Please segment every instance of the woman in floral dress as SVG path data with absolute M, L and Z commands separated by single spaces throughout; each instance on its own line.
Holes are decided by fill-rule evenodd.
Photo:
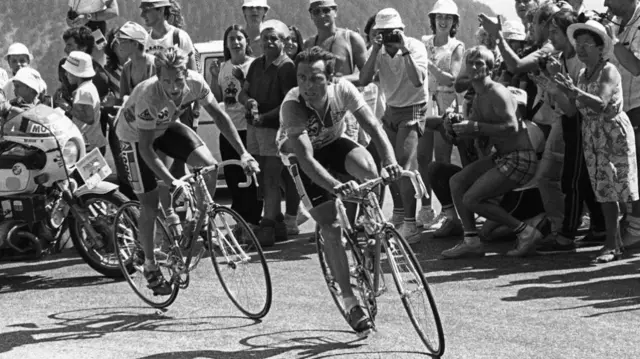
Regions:
M 607 58 L 611 52 L 613 44 L 604 27 L 595 20 L 589 20 L 584 23 L 573 24 L 568 29 L 567 34 L 577 53 L 578 58 L 586 65 L 581 71 L 576 85 L 565 75 L 559 74 L 554 77 L 559 89 L 567 96 L 560 96 L 568 101 L 565 105 L 580 112 L 582 116 L 582 131 L 585 157 L 590 179 L 598 202 L 602 203 L 605 218 L 607 235 L 605 245 L 595 261 L 599 263 L 614 261 L 622 256 L 620 232 L 618 219 L 620 202 L 624 203 L 638 200 L 638 181 L 634 131 L 626 114 L 622 111 L 623 103 L 621 77 L 615 66 L 607 62 Z

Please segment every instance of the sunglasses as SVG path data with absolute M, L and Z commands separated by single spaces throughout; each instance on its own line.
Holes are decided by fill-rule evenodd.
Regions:
M 331 11 L 336 10 L 336 7 L 316 7 L 318 8 L 310 9 L 309 11 L 313 16 L 326 15 L 330 13 Z

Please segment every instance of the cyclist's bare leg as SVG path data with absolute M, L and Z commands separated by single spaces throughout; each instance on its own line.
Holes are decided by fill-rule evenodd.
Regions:
M 193 167 L 203 167 L 212 165 L 216 163 L 216 161 L 207 146 L 203 145 L 194 150 L 187 158 L 187 164 Z M 216 190 L 217 180 L 217 175 L 218 171 L 216 170 L 207 173 L 204 177 L 207 185 L 207 188 L 213 198 Z
M 157 268 L 154 252 L 154 239 L 156 219 L 160 213 L 159 204 L 159 192 L 157 188 L 150 192 L 142 194 L 138 192 L 137 196 L 141 205 L 139 225 L 139 237 L 145 256 L 145 268 L 149 270 Z

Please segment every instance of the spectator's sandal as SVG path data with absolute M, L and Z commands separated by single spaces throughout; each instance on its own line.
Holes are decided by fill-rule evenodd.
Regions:
M 601 252 L 600 253 L 593 261 L 593 263 L 598 264 L 607 263 L 621 259 L 623 255 L 623 253 L 622 249 L 608 249 L 610 250 L 605 250 Z
M 155 295 L 162 295 L 160 296 L 169 295 L 172 293 L 172 289 L 168 282 L 165 279 L 159 268 L 153 271 L 147 271 L 145 268 L 144 272 L 144 276 L 148 283 L 147 287 L 153 291 Z

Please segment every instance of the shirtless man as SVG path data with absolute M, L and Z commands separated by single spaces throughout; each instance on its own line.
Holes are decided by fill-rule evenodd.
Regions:
M 444 121 L 448 132 L 458 137 L 488 137 L 496 152 L 491 156 L 482 158 L 464 168 L 450 179 L 453 202 L 461 218 L 464 230 L 464 239 L 453 248 L 442 252 L 442 258 L 447 259 L 474 256 L 484 256 L 485 252 L 477 231 L 474 216 L 474 212 L 488 219 L 501 223 L 514 230 L 518 238 L 518 243 L 515 249 L 508 252 L 508 256 L 524 256 L 534 249 L 535 242 L 542 238 L 542 233 L 535 228 L 515 218 L 499 205 L 499 197 L 516 188 L 521 187 L 532 179 L 536 171 L 538 160 L 523 121 L 516 115 L 517 103 L 507 88 L 491 79 L 490 75 L 494 65 L 494 54 L 484 46 L 476 46 L 468 51 L 465 57 L 466 70 L 476 94 L 471 112 L 467 120 L 460 121 Z M 452 115 L 457 120 L 461 119 L 462 115 Z

